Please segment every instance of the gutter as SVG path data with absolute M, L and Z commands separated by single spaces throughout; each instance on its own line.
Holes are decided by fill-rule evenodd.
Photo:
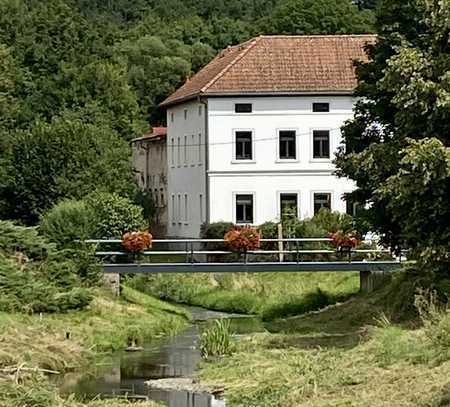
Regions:
M 203 99 L 198 95 L 198 102 L 204 106 L 204 118 L 205 116 L 204 122 L 205 134 L 204 138 L 205 142 L 205 199 L 205 223 L 208 224 L 210 223 L 210 190 L 209 167 L 209 119 L 208 104 L 207 99 Z

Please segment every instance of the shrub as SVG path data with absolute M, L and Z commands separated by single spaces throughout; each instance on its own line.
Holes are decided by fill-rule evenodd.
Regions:
M 122 238 L 123 234 L 129 231 L 142 229 L 146 227 L 143 215 L 143 209 L 133 203 L 130 199 L 122 197 L 117 194 L 113 193 L 96 192 L 87 196 L 85 199 L 87 206 L 93 211 L 93 222 L 94 226 L 92 234 L 97 238 Z
M 235 349 L 235 344 L 231 330 L 231 324 L 229 320 L 215 320 L 212 326 L 204 331 L 201 336 L 200 349 L 204 358 L 219 356 L 230 355 Z
M 73 241 L 86 239 L 93 236 L 94 225 L 93 224 L 93 213 L 91 209 L 85 201 L 69 200 L 65 200 L 58 203 L 43 216 L 40 223 L 40 231 L 48 238 L 59 245 L 64 246 L 73 243 Z
M 0 223 L 0 310 L 12 312 L 65 312 L 72 309 L 85 308 L 93 298 L 87 289 L 81 287 L 82 281 L 81 274 L 88 275 L 92 278 L 97 272 L 89 253 L 81 251 L 58 251 L 55 246 L 38 234 L 35 228 L 25 228 L 6 221 Z

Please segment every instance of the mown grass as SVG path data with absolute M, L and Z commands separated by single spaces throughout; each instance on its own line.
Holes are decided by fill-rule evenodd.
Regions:
M 348 302 L 300 317 L 290 318 L 279 324 L 280 334 L 257 334 L 239 343 L 237 351 L 233 355 L 212 363 L 205 363 L 201 375 L 203 379 L 217 385 L 225 385 L 226 393 L 230 407 L 291 407 L 304 406 L 325 407 L 338 406 L 365 407 L 396 406 L 427 407 L 448 406 L 450 398 L 449 376 L 450 372 L 450 313 L 441 311 L 423 319 L 421 327 L 414 329 L 406 325 L 394 324 L 387 315 L 392 308 L 386 306 L 387 289 L 372 296 L 360 296 Z M 372 303 L 373 312 L 367 312 L 370 308 L 368 301 Z
M 292 315 L 296 315 L 319 309 L 331 304 L 342 301 L 359 291 L 359 273 L 344 273 L 250 273 L 215 275 L 211 274 L 139 276 L 133 279 L 128 283 L 138 289 L 162 299 L 222 311 L 261 315 L 264 320 L 272 320 Z
M 26 368 L 50 369 L 61 373 L 69 369 L 85 365 L 97 355 L 125 347 L 132 341 L 140 342 L 146 339 L 173 334 L 185 326 L 189 317 L 185 310 L 153 298 L 124 286 L 121 299 L 115 299 L 105 291 L 97 290 L 93 301 L 89 307 L 81 311 L 76 311 L 65 314 L 52 314 L 32 315 L 0 313 L 0 369 L 18 366 L 24 368 L 18 384 L 11 375 L 0 373 L 0 406 L 60 407 L 58 406 L 77 407 L 82 405 L 72 400 L 63 401 L 45 380 L 35 381 L 39 374 L 27 374 Z M 110 406 L 114 407 L 124 405 L 118 401 L 108 402 L 97 401 L 87 405 L 96 407 Z M 156 406 L 149 402 L 145 407 Z

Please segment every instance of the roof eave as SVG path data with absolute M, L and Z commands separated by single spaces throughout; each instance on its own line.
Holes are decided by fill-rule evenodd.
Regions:
M 177 105 L 197 98 L 201 96 L 208 97 L 249 97 L 254 96 L 258 97 L 271 96 L 351 96 L 354 94 L 354 90 L 344 89 L 346 90 L 318 90 L 310 91 L 306 90 L 296 91 L 228 91 L 196 93 L 191 95 L 189 95 L 171 100 L 167 100 L 158 105 L 161 107 L 168 107 Z

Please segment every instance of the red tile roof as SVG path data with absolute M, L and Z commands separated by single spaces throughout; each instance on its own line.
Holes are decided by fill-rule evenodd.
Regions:
M 161 105 L 165 106 L 178 103 L 199 96 L 270 94 L 309 93 L 352 93 L 357 83 L 353 61 L 358 60 L 366 61 L 367 57 L 364 51 L 365 44 L 375 42 L 376 35 L 316 35 L 314 36 L 261 36 L 224 50 L 207 65 L 164 101 Z
M 167 128 L 165 127 L 153 127 L 151 132 L 145 134 L 141 137 L 132 140 L 132 142 L 155 139 L 162 139 L 166 138 L 167 134 Z

